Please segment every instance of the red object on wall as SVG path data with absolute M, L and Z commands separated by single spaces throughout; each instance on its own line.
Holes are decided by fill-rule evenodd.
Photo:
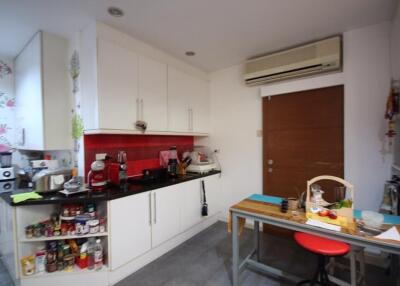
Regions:
M 99 153 L 106 153 L 116 161 L 118 151 L 126 151 L 128 160 L 127 163 L 128 169 L 127 176 L 136 176 L 141 175 L 143 169 L 160 167 L 159 158 L 159 151 L 167 150 L 172 146 L 176 146 L 178 151 L 179 156 L 181 156 L 183 152 L 193 150 L 194 139 L 193 136 L 170 136 L 148 135 L 119 135 L 99 134 L 97 135 L 84 135 L 84 142 L 85 166 L 85 176 L 89 172 L 91 163 L 95 160 L 95 155 Z

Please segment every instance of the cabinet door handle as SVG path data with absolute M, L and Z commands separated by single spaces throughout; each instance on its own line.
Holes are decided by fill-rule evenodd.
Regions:
M 140 118 L 140 113 L 139 115 L 140 110 L 139 103 L 139 98 L 136 98 L 136 120 L 137 122 Z
M 193 109 L 192 108 L 190 109 L 191 113 L 191 131 L 193 131 Z
M 157 222 L 157 205 L 156 194 L 155 192 L 153 193 L 154 199 L 154 224 L 158 223 Z
M 149 224 L 151 227 L 152 223 L 152 213 L 151 208 L 152 210 L 151 203 L 151 194 L 150 191 L 148 195 L 149 197 Z
M 143 113 L 144 107 L 144 103 L 143 99 L 140 100 L 141 112 L 141 120 L 144 120 L 144 111 Z
M 190 132 L 190 128 L 191 122 L 190 124 L 191 119 L 190 118 L 190 108 L 188 108 L 188 129 Z

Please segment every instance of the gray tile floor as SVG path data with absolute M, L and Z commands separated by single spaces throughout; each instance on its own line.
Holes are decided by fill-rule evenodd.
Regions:
M 120 282 L 116 286 L 231 286 L 231 236 L 226 232 L 226 223 L 218 222 L 189 240 Z M 285 239 L 263 234 L 261 246 L 262 251 L 261 260 L 274 266 L 303 277 L 310 277 L 315 269 L 316 257 L 300 247 L 290 239 Z M 241 286 L 272 285 L 294 285 L 286 281 L 275 279 L 246 269 L 241 275 Z M 394 279 L 386 275 L 384 270 L 368 265 L 367 270 L 367 285 L 395 285 Z M 252 250 L 253 239 L 251 230 L 245 230 L 241 237 L 240 250 L 243 257 Z M 342 278 L 349 279 L 349 272 L 341 271 Z
M 118 283 L 117 286 L 231 286 L 231 236 L 226 232 L 226 223 L 218 222 L 194 237 Z M 295 244 L 293 240 L 280 238 L 263 234 L 261 241 L 261 260 L 271 265 L 304 277 L 311 277 L 316 261 L 314 256 Z M 283 285 L 293 285 L 285 281 L 272 278 L 246 269 L 241 275 L 241 286 L 247 286 L 268 285 L 272 286 Z M 384 270 L 367 264 L 367 285 L 377 285 L 386 286 L 395 285 L 394 279 L 386 275 Z M 251 251 L 253 239 L 251 230 L 245 230 L 241 237 L 240 249 L 242 256 Z M 0 286 L 11 286 L 12 282 L 4 267 L 0 262 Z M 348 279 L 349 275 L 348 271 L 341 271 L 341 275 Z
M 1 264 L 1 259 L 0 261 L 0 286 L 10 286 L 14 285 L 6 269 L 2 263 Z

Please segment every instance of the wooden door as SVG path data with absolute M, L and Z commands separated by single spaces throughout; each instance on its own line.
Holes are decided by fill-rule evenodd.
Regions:
M 344 173 L 343 160 L 344 162 L 343 131 L 344 122 L 343 86 L 331 87 L 267 97 L 263 99 L 263 194 L 284 197 L 299 197 L 302 192 L 306 190 L 306 181 L 316 176 L 323 175 L 331 175 L 343 178 Z M 333 185 L 322 181 L 321 186 L 327 191 L 324 197 L 328 200 L 333 198 Z

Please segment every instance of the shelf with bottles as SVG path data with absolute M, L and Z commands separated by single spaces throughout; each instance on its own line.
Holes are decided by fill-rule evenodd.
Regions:
M 21 278 L 24 279 L 41 276 L 41 277 L 48 276 L 67 275 L 74 274 L 89 273 L 95 271 L 107 271 L 107 266 L 104 259 L 107 253 L 107 239 L 93 238 L 81 238 L 77 239 L 40 242 L 37 244 L 24 244 L 20 246 L 20 253 L 25 254 L 19 261 L 20 267 Z
M 107 203 L 101 203 L 97 204 L 91 203 L 85 204 L 52 205 L 34 206 L 27 206 L 23 208 L 17 209 L 18 233 L 18 241 L 22 243 L 70 239 L 75 239 L 102 236 L 107 236 Z
M 18 241 L 22 243 L 40 242 L 44 241 L 61 240 L 79 239 L 81 238 L 100 237 L 104 237 L 108 236 L 108 232 L 107 231 L 105 232 L 100 232 L 92 234 L 80 235 L 72 235 L 58 236 L 48 237 L 28 238 L 23 238 Z

